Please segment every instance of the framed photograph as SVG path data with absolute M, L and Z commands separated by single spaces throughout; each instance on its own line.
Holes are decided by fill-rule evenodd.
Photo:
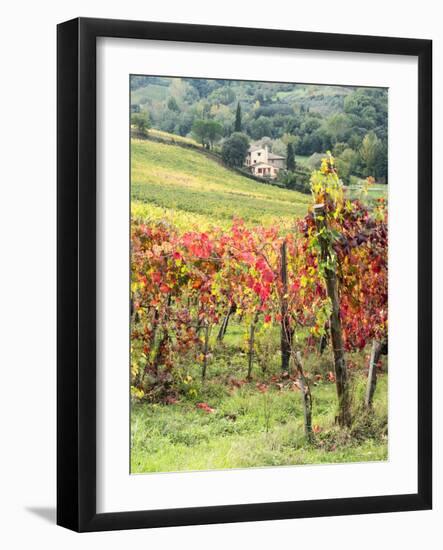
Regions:
M 431 166 L 432 42 L 427 40 L 79 18 L 58 25 L 58 524 L 77 531 L 92 531 L 430 509 L 432 505 L 432 383 Z

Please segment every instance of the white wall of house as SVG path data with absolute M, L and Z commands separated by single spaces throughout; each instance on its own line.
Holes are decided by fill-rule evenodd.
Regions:
M 250 151 L 248 153 L 246 161 L 246 165 L 248 166 L 252 166 L 260 162 L 268 163 L 268 147 L 266 146 L 265 148 L 261 148 Z
M 274 155 L 269 152 L 268 146 L 261 148 L 256 148 L 252 147 L 248 152 L 245 162 L 245 166 L 252 168 L 260 163 L 263 163 L 271 166 L 276 169 L 284 169 L 286 165 L 286 162 L 284 157 L 278 155 Z M 275 169 L 271 173 L 275 173 Z M 256 172 L 254 169 L 254 173 Z
M 254 175 L 260 177 L 275 179 L 277 177 L 279 169 L 272 165 L 268 163 L 258 162 L 260 163 L 255 164 L 251 166 L 251 170 Z

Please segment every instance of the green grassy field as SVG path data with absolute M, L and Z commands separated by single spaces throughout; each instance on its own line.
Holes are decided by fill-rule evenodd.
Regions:
M 145 218 L 165 217 L 180 227 L 187 226 L 193 222 L 198 226 L 210 224 L 221 226 L 229 225 L 234 217 L 241 217 L 247 224 L 280 225 L 290 225 L 293 218 L 305 215 L 310 199 L 307 195 L 258 182 L 243 176 L 226 168 L 216 161 L 192 149 L 145 140 L 132 139 L 131 190 L 133 215 Z
M 183 386 L 179 402 L 170 405 L 141 403 L 133 405 L 131 416 L 132 443 L 131 456 L 131 473 L 139 473 L 168 471 L 197 470 L 349 462 L 387 460 L 387 374 L 380 375 L 374 401 L 374 415 L 369 417 L 357 412 L 351 430 L 339 430 L 334 422 L 336 394 L 335 385 L 324 378 L 311 388 L 313 401 L 313 425 L 317 431 L 313 444 L 307 444 L 303 430 L 303 416 L 300 392 L 285 384 L 282 390 L 275 385 L 265 394 L 258 392 L 255 383 L 263 376 L 255 365 L 255 380 L 238 388 L 230 385 L 227 377 L 244 376 L 246 357 L 238 344 L 240 340 L 233 326 L 225 344 L 224 354 L 217 353 L 210 367 L 210 377 L 203 386 L 200 381 L 198 369 L 188 366 L 183 377 Z M 362 402 L 366 379 L 364 367 L 352 372 L 352 387 L 355 409 Z M 330 365 L 330 358 L 306 358 L 312 372 L 324 372 Z M 215 410 L 211 414 L 196 407 L 198 402 L 205 402 Z M 278 372 L 277 362 L 268 375 Z M 354 359 L 363 363 L 357 353 Z
M 299 164 L 301 166 L 306 168 L 310 165 L 309 164 L 308 162 L 310 157 L 309 156 L 295 155 L 294 156 L 295 162 Z
M 175 143 L 189 145 L 199 148 L 203 148 L 203 146 L 199 143 L 190 137 L 184 137 L 176 134 L 172 134 L 164 131 L 153 128 L 149 128 L 149 136 L 151 137 L 158 138 L 164 140 L 173 144 Z

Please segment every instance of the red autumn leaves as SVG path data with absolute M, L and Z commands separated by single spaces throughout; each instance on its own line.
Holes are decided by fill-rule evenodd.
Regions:
M 215 412 L 215 409 L 211 407 L 206 403 L 205 402 L 201 402 L 196 404 L 196 408 L 197 408 L 207 413 L 211 413 Z
M 245 333 L 255 317 L 267 325 L 280 325 L 282 318 L 282 300 L 288 305 L 288 321 L 294 330 L 305 329 L 313 336 L 307 341 L 314 346 L 318 337 L 324 330 L 327 319 L 322 313 L 328 302 L 322 276 L 318 268 L 318 251 L 313 244 L 316 229 L 311 214 L 288 229 L 257 227 L 249 228 L 240 220 L 235 220 L 229 229 L 193 230 L 181 234 L 174 228 L 162 222 L 142 223 L 132 219 L 131 252 L 132 302 L 133 307 L 132 342 L 139 345 L 149 369 L 172 368 L 180 365 L 179 354 L 188 353 L 199 357 L 202 352 L 202 327 L 218 325 L 233 305 L 237 322 L 244 324 Z M 340 311 L 346 350 L 360 350 L 373 338 L 382 339 L 387 332 L 387 232 L 386 213 L 381 204 L 376 216 L 356 200 L 344 213 L 334 229 L 338 236 L 334 244 L 340 281 Z M 287 250 L 287 284 L 284 289 L 281 280 L 281 246 L 284 240 Z M 155 352 L 154 342 L 162 343 Z

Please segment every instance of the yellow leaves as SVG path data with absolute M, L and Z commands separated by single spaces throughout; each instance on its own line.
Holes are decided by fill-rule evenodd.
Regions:
M 339 178 L 335 165 L 335 160 L 329 151 L 322 160 L 320 169 L 313 172 L 310 179 L 311 185 L 311 190 L 316 203 L 332 202 L 335 207 L 334 212 L 335 217 L 337 217 L 337 213 L 341 210 L 343 203 L 343 186 L 342 182 Z
M 145 395 L 143 390 L 134 386 L 131 386 L 131 396 L 135 399 L 141 400 L 144 396 Z
M 328 156 L 324 157 L 321 162 L 320 172 L 325 175 L 329 174 L 334 168 L 334 159 L 330 153 L 328 151 Z
M 139 367 L 137 363 L 132 362 L 131 365 L 131 375 L 132 379 L 136 378 L 139 372 Z M 132 354 L 132 351 L 131 352 Z
M 136 293 L 137 291 L 143 287 L 143 283 L 139 281 L 135 281 L 137 282 L 131 282 L 131 291 L 132 293 Z

